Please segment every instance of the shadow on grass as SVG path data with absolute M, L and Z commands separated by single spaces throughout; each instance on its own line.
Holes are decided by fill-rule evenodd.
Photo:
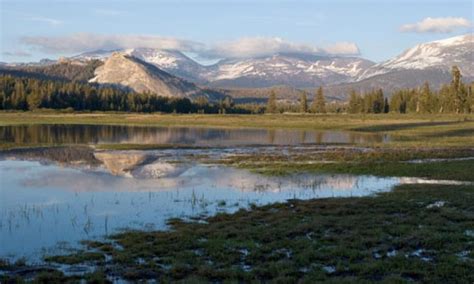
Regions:
M 422 135 L 425 137 L 454 137 L 452 136 L 461 137 L 466 137 L 473 136 L 474 138 L 474 128 L 470 128 L 472 129 L 458 129 L 450 130 Z
M 357 131 L 372 132 L 387 131 L 391 131 L 404 130 L 413 128 L 431 126 L 440 126 L 460 124 L 464 123 L 469 122 L 469 120 L 467 121 L 450 121 L 432 122 L 428 122 L 406 123 L 387 124 L 371 125 L 373 126 L 360 127 L 352 129 L 353 130 Z

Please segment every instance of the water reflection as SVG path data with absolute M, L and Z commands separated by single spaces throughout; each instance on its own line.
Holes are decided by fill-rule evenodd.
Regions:
M 110 157 L 101 156 L 96 159 L 105 163 L 93 165 L 75 161 L 71 163 L 62 163 L 40 160 L 0 160 L 0 173 L 1 177 L 0 190 L 0 257 L 15 255 L 16 257 L 27 256 L 29 260 L 39 259 L 45 249 L 51 248 L 58 244 L 68 243 L 72 245 L 85 238 L 96 238 L 123 228 L 156 229 L 165 228 L 166 220 L 173 217 L 185 217 L 208 215 L 223 211 L 233 212 L 241 208 L 246 208 L 253 204 L 261 205 L 296 198 L 300 199 L 321 198 L 336 196 L 361 196 L 389 189 L 399 181 L 393 178 L 378 178 L 366 176 L 336 175 L 297 175 L 289 177 L 265 177 L 237 169 L 188 163 L 171 163 L 159 157 L 151 159 L 136 152 L 129 160 L 124 156 L 116 158 L 121 162 L 107 164 L 107 158 L 112 161 L 113 154 L 109 153 Z
M 367 134 L 339 131 L 320 131 L 286 130 L 246 129 L 223 129 L 201 128 L 117 126 L 109 125 L 20 125 L 18 126 L 6 126 L 0 127 L 0 140 L 13 143 L 74 144 L 126 143 L 147 144 L 181 144 L 205 146 L 274 145 L 293 145 L 305 143 L 350 143 L 385 142 L 389 140 L 389 136 L 377 134 Z

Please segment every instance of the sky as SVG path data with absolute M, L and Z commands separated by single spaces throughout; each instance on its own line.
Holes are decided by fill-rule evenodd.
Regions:
M 346 56 L 359 56 L 378 62 L 386 60 L 419 43 L 446 38 L 473 32 L 474 0 L 377 0 L 350 1 L 346 0 L 321 1 L 295 0 L 171 0 L 166 1 L 136 0 L 0 0 L 0 62 L 31 62 L 46 58 L 54 59 L 63 56 L 69 56 L 99 49 L 114 49 L 144 47 L 181 50 L 205 65 L 220 58 L 232 58 L 261 56 L 279 52 L 288 52 Z

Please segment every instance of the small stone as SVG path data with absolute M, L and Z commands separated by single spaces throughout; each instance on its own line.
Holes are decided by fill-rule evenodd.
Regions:
M 333 266 L 324 266 L 322 267 L 325 272 L 329 274 L 331 274 L 335 272 L 336 272 L 336 268 Z
M 380 253 L 376 252 L 375 252 L 372 254 L 375 259 L 379 259 L 383 257 L 382 256 Z
M 395 249 L 391 250 L 390 250 L 386 253 L 387 257 L 395 257 L 397 254 L 397 250 L 393 250 Z
M 447 203 L 444 201 L 437 201 L 433 203 L 426 206 L 427 209 L 438 208 L 442 207 Z

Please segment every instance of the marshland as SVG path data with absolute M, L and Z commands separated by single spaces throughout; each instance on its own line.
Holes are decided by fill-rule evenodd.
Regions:
M 441 281 L 472 280 L 474 221 L 474 118 L 471 114 L 455 115 L 293 115 L 184 115 L 103 113 L 1 112 L 0 117 L 0 136 L 2 143 L 1 166 L 0 271 L 3 280 L 70 281 L 88 280 L 129 281 L 157 279 L 161 281 L 207 282 L 269 280 L 286 282 L 343 281 Z

